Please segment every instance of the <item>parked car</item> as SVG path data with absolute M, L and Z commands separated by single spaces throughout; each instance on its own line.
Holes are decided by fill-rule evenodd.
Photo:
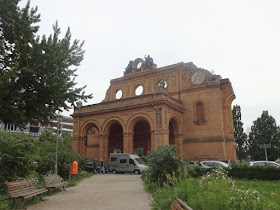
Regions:
M 253 161 L 248 165 L 253 166 L 262 166 L 266 167 L 270 166 L 280 168 L 280 164 L 277 163 L 272 161 Z
M 91 161 L 89 162 L 88 163 L 86 167 L 85 166 L 85 171 L 95 173 L 100 173 L 100 162 L 96 161 Z M 108 171 L 108 163 L 105 163 L 105 173 L 109 172 Z
M 203 168 L 208 168 L 219 167 L 223 167 L 228 168 L 229 166 L 228 164 L 221 161 L 208 160 L 206 161 L 202 161 L 198 164 Z
M 97 162 L 93 161 L 92 162 L 88 162 L 88 163 L 85 168 L 85 171 L 90 172 L 94 172 L 92 173 L 97 172 L 98 172 L 99 168 L 100 169 L 97 165 Z

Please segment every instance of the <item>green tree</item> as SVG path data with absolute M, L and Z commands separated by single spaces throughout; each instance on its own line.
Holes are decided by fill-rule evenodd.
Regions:
M 86 86 L 78 88 L 76 86 L 75 77 L 76 67 L 79 66 L 84 56 L 84 52 L 82 49 L 84 43 L 77 40 L 71 41 L 71 33 L 69 28 L 63 38 L 60 38 L 60 28 L 56 22 L 53 27 L 53 33 L 47 38 L 44 34 L 41 39 L 37 34 L 39 28 L 40 16 L 37 12 L 37 8 L 30 8 L 30 2 L 22 9 L 17 6 L 20 0 L 0 0 L 0 20 L 2 29 L 2 37 L 1 39 L 13 44 L 14 48 L 11 54 L 6 55 L 0 66 L 0 120 L 7 123 L 23 126 L 29 122 L 46 122 L 56 111 L 69 110 L 76 100 L 86 100 L 93 95 L 86 95 L 84 91 Z M 4 57 L 4 51 L 2 48 L 0 56 Z
M 177 174 L 183 171 L 179 169 L 183 169 L 183 164 L 184 166 L 183 160 L 179 157 L 176 156 L 176 148 L 175 144 L 170 146 L 161 146 L 156 150 L 151 151 L 148 155 L 147 158 L 147 163 L 149 167 L 148 169 L 144 171 L 143 178 L 145 182 L 150 182 L 157 183 L 161 185 L 165 182 L 167 182 L 167 178 L 166 175 L 169 174 L 173 175 L 173 171 L 174 172 L 176 176 Z
M 3 186 L 5 181 L 13 181 L 21 177 L 22 178 L 28 176 L 31 171 L 35 169 L 35 165 L 34 163 L 36 156 L 33 154 L 36 154 L 36 143 L 31 137 L 27 135 L 22 133 L 12 134 L 8 132 L 4 131 L 0 131 L 0 189 L 4 189 Z
M 232 112 L 233 116 L 234 135 L 234 140 L 235 138 L 237 156 L 239 160 L 244 159 L 247 157 L 248 143 L 247 136 L 243 129 L 243 124 L 241 120 L 241 107 L 238 105 L 234 105 L 233 108 Z
M 260 145 L 267 144 L 271 144 L 271 148 L 267 150 L 268 159 L 271 160 L 275 160 L 279 158 L 280 144 L 280 129 L 277 125 L 275 120 L 272 116 L 268 114 L 268 111 L 263 111 L 261 117 L 254 121 L 249 134 L 249 153 L 254 160 L 264 160 L 265 156 L 264 149 L 259 148 Z
M 45 129 L 42 133 L 39 138 L 38 145 L 38 152 L 36 160 L 37 162 L 37 166 L 36 170 L 39 174 L 44 175 L 48 173 L 53 173 L 54 171 L 55 158 L 56 146 L 57 135 L 52 133 L 50 130 Z M 84 169 L 88 161 L 88 157 L 81 157 L 77 153 L 73 152 L 72 147 L 72 136 L 67 131 L 61 135 L 63 136 L 58 136 L 58 162 L 57 160 L 58 168 L 58 173 L 63 177 L 67 177 L 69 170 L 69 164 L 73 162 L 73 161 L 77 161 L 79 165 L 79 171 Z

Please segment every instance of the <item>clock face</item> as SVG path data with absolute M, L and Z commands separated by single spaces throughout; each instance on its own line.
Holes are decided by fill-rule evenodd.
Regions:
M 199 71 L 198 71 L 192 75 L 192 83 L 196 85 L 199 85 L 203 83 L 205 79 L 205 74 L 203 72 Z

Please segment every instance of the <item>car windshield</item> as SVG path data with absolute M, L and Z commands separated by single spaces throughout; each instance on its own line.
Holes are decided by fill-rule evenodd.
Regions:
M 267 162 L 267 166 L 269 166 L 278 167 L 279 169 L 279 165 L 275 163 L 270 163 L 272 162 L 268 163 Z
M 135 160 L 140 164 L 145 164 L 143 160 L 140 158 L 136 158 Z

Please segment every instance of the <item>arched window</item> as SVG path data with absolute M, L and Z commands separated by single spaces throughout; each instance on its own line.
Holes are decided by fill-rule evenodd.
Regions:
M 203 122 L 205 120 L 204 115 L 204 107 L 203 103 L 199 102 L 196 104 L 196 121 Z

